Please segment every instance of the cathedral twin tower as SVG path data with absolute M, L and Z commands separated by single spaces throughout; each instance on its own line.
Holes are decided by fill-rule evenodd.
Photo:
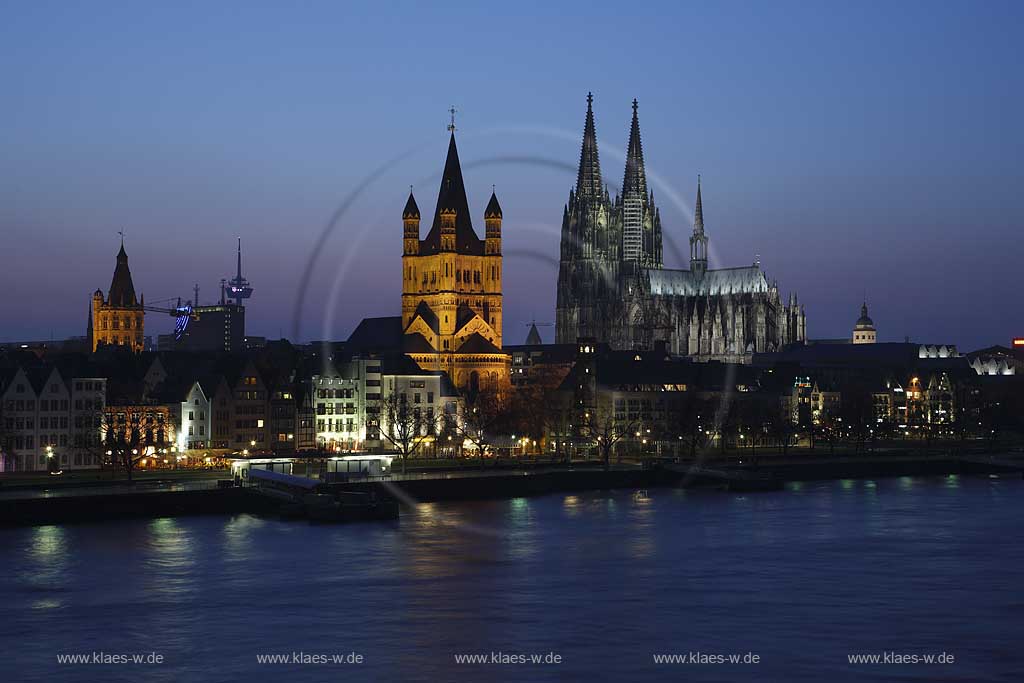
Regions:
M 592 98 L 589 94 L 577 181 L 563 210 L 557 295 L 556 342 L 570 344 L 583 337 L 619 349 L 647 349 L 662 344 L 668 352 L 704 360 L 749 361 L 753 353 L 770 352 L 806 338 L 806 317 L 794 294 L 783 304 L 776 284 L 768 280 L 759 263 L 736 268 L 710 269 L 699 179 L 691 236 L 689 270 L 664 268 L 661 216 L 648 186 L 635 99 L 621 191 L 612 199 L 601 175 Z M 421 368 L 446 372 L 460 389 L 506 389 L 509 376 L 509 357 L 502 349 L 502 210 L 493 192 L 484 211 L 484 239 L 473 229 L 452 121 L 448 152 L 429 231 L 421 240 L 419 208 L 411 192 L 403 212 L 403 252 L 402 325 L 404 350 Z
M 636 99 L 634 105 L 621 192 L 612 199 L 601 177 L 592 96 L 588 96 L 577 182 L 563 211 L 560 262 L 557 290 L 556 343 L 574 343 L 582 337 L 621 349 L 646 349 L 662 342 L 669 352 L 705 360 L 749 361 L 751 353 L 772 351 L 806 338 L 806 317 L 794 293 L 784 305 L 775 282 L 770 283 L 757 262 L 750 266 L 722 269 L 708 269 L 708 238 L 705 232 L 700 184 L 698 179 L 688 270 L 664 268 L 661 217 L 647 184 Z

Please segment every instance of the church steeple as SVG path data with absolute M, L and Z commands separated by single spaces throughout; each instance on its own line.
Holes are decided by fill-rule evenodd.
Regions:
M 122 235 L 121 246 L 116 258 L 116 265 L 108 295 L 108 302 L 111 306 L 124 307 L 137 306 L 137 301 Z
M 700 175 L 698 175 L 698 184 L 694 215 L 694 233 L 704 234 L 704 228 L 701 191 L 701 184 Z
M 588 92 L 587 101 L 587 108 L 576 190 L 577 196 L 587 201 L 597 201 L 603 196 L 602 184 L 594 117 L 592 106 L 593 98 L 592 93 Z
M 420 253 L 434 253 L 447 249 L 452 249 L 451 245 L 442 248 L 442 234 L 454 233 L 454 251 L 480 255 L 484 254 L 484 243 L 477 235 L 473 227 L 456 143 L 454 122 L 449 126 L 450 138 L 446 160 L 438 193 L 438 197 L 431 229 L 420 247 Z
M 635 98 L 632 103 L 633 111 L 622 190 L 622 256 L 624 260 L 635 261 L 647 266 L 660 266 L 660 234 L 654 235 L 653 217 L 649 213 L 651 198 L 648 193 L 638 118 L 638 103 Z
M 626 165 L 622 189 L 622 193 L 624 197 L 630 192 L 634 192 L 645 198 L 648 194 L 642 146 L 638 118 L 638 102 L 635 98 L 632 103 L 633 110 L 630 134 L 627 149 Z
M 698 184 L 695 204 L 693 233 L 690 238 L 691 253 L 690 270 L 700 277 L 707 271 L 707 248 L 708 240 L 704 230 L 700 177 L 698 174 Z

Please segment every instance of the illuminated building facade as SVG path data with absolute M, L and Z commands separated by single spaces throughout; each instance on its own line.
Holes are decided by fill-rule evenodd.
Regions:
M 502 210 L 493 191 L 484 213 L 485 238 L 481 241 L 473 227 L 456 144 L 453 124 L 435 211 L 429 232 L 424 239 L 420 239 L 420 212 L 411 191 L 403 212 L 402 301 L 403 350 L 423 369 L 445 371 L 459 389 L 477 390 L 489 386 L 502 393 L 508 386 L 510 359 L 502 350 L 502 255 L 501 246 Z
M 563 211 L 556 316 L 556 344 L 571 344 L 584 337 L 624 350 L 652 349 L 657 342 L 664 342 L 671 353 L 700 359 L 748 363 L 754 353 L 772 352 L 806 339 L 806 317 L 794 293 L 784 303 L 776 283 L 770 281 L 757 262 L 747 267 L 710 269 L 699 178 L 698 182 L 688 270 L 664 268 L 660 212 L 648 187 L 638 120 L 638 106 L 635 99 L 621 195 L 611 198 L 602 179 L 591 99 L 589 95 L 577 182 Z
M 872 344 L 876 343 L 876 329 L 872 320 L 868 315 L 867 305 L 865 301 L 862 305 L 860 318 L 856 322 L 852 335 L 852 344 Z
M 144 351 L 144 296 L 136 296 L 123 241 L 117 256 L 115 270 L 107 297 L 98 288 L 93 295 L 90 310 L 88 330 L 90 344 L 92 352 L 103 345 L 128 347 L 133 352 L 138 353 Z

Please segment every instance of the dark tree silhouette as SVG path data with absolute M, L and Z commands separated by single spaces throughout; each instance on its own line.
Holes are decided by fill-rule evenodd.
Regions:
M 400 456 L 403 474 L 407 472 L 407 459 L 422 448 L 428 437 L 436 433 L 436 418 L 429 418 L 426 412 L 418 407 L 410 406 L 406 394 L 395 392 L 385 397 L 380 404 L 381 416 L 380 435 L 394 447 Z

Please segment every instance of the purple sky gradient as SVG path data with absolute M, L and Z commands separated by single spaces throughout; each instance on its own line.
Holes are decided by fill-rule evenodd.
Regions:
M 400 313 L 401 210 L 411 183 L 423 213 L 432 213 L 447 142 L 447 107 L 458 107 L 459 146 L 477 232 L 492 183 L 504 208 L 506 343 L 521 343 L 529 320 L 552 321 L 561 210 L 574 180 L 588 89 L 593 91 L 603 172 L 612 186 L 620 182 L 633 96 L 638 98 L 645 157 L 663 219 L 668 267 L 685 266 L 696 175 L 700 173 L 713 266 L 747 265 L 757 254 L 784 294 L 796 290 L 807 309 L 810 337 L 848 336 L 865 291 L 881 340 L 957 344 L 967 350 L 1024 336 L 1024 315 L 1016 302 L 1024 225 L 1021 155 L 1024 145 L 1024 55 L 1017 36 L 1024 14 L 1022 3 L 614 3 L 517 3 L 506 14 L 491 5 L 406 4 L 380 8 L 331 2 L 288 7 L 280 3 L 38 3 L 8 3 L 0 23 L 0 79 L 5 89 L 0 116 L 0 282 L 5 292 L 3 341 L 84 335 L 90 293 L 109 286 L 122 227 L 137 289 L 150 301 L 190 295 L 198 280 L 203 303 L 215 299 L 220 278 L 233 276 L 235 236 L 242 235 L 246 273 L 256 289 L 247 311 L 250 334 L 291 336 L 298 286 L 319 236 L 338 207 L 384 162 L 405 155 L 366 185 L 320 250 L 300 314 L 299 340 L 346 337 L 361 317 Z M 172 319 L 147 315 L 148 334 L 170 332 Z

